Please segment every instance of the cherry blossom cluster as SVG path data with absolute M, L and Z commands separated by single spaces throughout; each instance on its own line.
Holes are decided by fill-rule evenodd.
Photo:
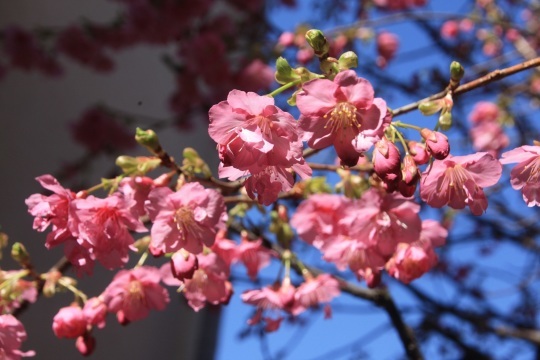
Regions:
M 316 29 L 305 38 L 283 33 L 279 43 L 284 47 L 295 44 L 307 53 L 298 58 L 300 64 L 317 57 L 321 66 L 321 75 L 302 67 L 291 68 L 284 58 L 272 75 L 263 62 L 255 60 L 238 69 L 228 68 L 226 44 L 208 25 L 216 25 L 226 36 L 235 33 L 226 19 L 215 17 L 192 38 L 180 40 L 179 51 L 191 50 L 177 78 L 182 90 L 173 101 L 179 112 L 196 103 L 206 85 L 211 88 L 213 104 L 208 113 L 210 137 L 216 142 L 219 159 L 218 179 L 214 178 L 205 162 L 193 151 L 185 151 L 182 166 L 162 149 L 154 132 L 148 131 L 135 139 L 151 152 L 152 157 L 120 157 L 117 162 L 124 174 L 78 193 L 61 185 L 51 174 L 36 179 L 49 194 L 32 194 L 26 201 L 35 230 L 46 233 L 45 248 L 62 247 L 66 258 L 80 278 L 92 274 L 96 263 L 116 273 L 104 291 L 89 297 L 77 288 L 76 281 L 55 270 L 37 275 L 21 245 L 11 251 L 22 270 L 0 271 L 0 345 L 0 357 L 11 359 L 34 355 L 19 349 L 27 336 L 21 323 L 11 315 L 24 302 L 35 302 L 39 290 L 49 297 L 60 289 L 71 291 L 75 299 L 52 318 L 52 330 L 58 338 L 73 339 L 80 354 L 91 355 L 96 345 L 94 330 L 105 327 L 109 312 L 123 325 L 146 318 L 152 310 L 162 311 L 170 304 L 172 291 L 181 292 L 194 312 L 208 305 L 226 305 L 234 294 L 231 266 L 241 263 L 251 281 L 257 281 L 260 272 L 275 259 L 282 271 L 270 285 L 261 285 L 240 295 L 243 302 L 256 307 L 247 324 L 262 327 L 266 332 L 276 331 L 285 317 L 296 317 L 310 309 L 323 307 L 325 318 L 331 317 L 330 301 L 340 295 L 342 279 L 311 269 L 294 251 L 298 238 L 322 252 L 322 259 L 341 271 L 349 270 L 371 288 L 383 283 L 385 274 L 408 285 L 437 266 L 436 248 L 444 246 L 449 230 L 438 221 L 420 218 L 420 200 L 435 208 L 467 209 L 477 217 L 488 210 L 487 189 L 500 180 L 504 164 L 518 163 L 510 172 L 512 188 L 520 190 L 528 206 L 540 206 L 540 144 L 526 145 L 504 152 L 510 141 L 504 130 L 504 114 L 495 103 L 480 102 L 472 109 L 470 134 L 476 153 L 452 155 L 448 137 L 442 132 L 452 127 L 453 94 L 464 75 L 461 65 L 452 62 L 447 93 L 417 106 L 424 115 L 439 115 L 432 129 L 401 122 L 382 97 L 376 97 L 372 83 L 354 72 L 356 53 L 341 54 L 350 40 L 338 36 L 329 41 Z M 107 52 L 141 42 L 160 44 L 169 42 L 192 25 L 188 20 L 207 13 L 210 0 L 187 7 L 176 2 L 121 1 L 128 9 L 125 22 L 115 30 L 107 26 L 71 27 L 58 34 L 55 46 L 66 55 L 97 70 L 107 70 L 113 67 Z M 2 40 L 12 66 L 52 72 L 54 62 L 33 36 L 20 29 L 10 29 Z M 116 146 L 128 149 L 132 144 L 121 128 L 112 125 L 106 113 L 97 108 L 88 111 L 72 131 L 92 151 L 100 151 L 113 140 L 104 134 L 113 134 Z M 336 164 L 326 166 L 342 175 L 341 194 L 329 186 L 314 186 L 313 172 L 317 164 L 308 163 L 307 158 L 324 149 L 332 149 L 337 157 Z M 270 213 L 268 229 L 272 236 L 254 234 L 242 222 L 250 208 Z M 377 42 L 379 67 L 384 67 L 395 55 L 399 40 L 390 33 L 380 32 Z M 283 86 L 267 95 L 235 89 L 221 102 L 224 91 L 239 82 L 245 90 L 263 90 L 274 76 Z M 383 10 L 400 10 L 424 5 L 426 1 L 374 1 Z M 287 102 L 298 108 L 298 119 L 276 105 L 275 96 L 289 89 L 295 90 Z M 104 127 L 103 137 L 86 137 L 88 122 Z M 171 171 L 152 178 L 146 174 L 161 165 Z M 148 256 L 163 260 L 159 267 L 146 264 Z M 206 84 L 198 88 L 191 75 L 198 73 Z M 262 2 L 254 1 L 244 11 L 257 11 Z M 456 32 L 447 22 L 444 31 L 449 38 Z M 411 139 L 404 129 L 414 131 L 418 138 Z M 229 5 L 239 7 L 246 3 L 231 0 Z M 106 190 L 106 197 L 92 195 L 99 190 Z M 129 264 L 135 253 L 139 258 L 135 266 Z

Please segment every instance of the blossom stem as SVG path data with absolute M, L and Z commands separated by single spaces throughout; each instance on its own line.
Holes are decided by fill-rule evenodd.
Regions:
M 86 303 L 88 298 L 85 294 L 68 282 L 63 279 L 65 278 L 60 278 L 57 283 L 61 285 L 65 288 L 71 291 L 77 298 L 81 299 L 83 303 Z
M 286 84 L 282 86 L 268 94 L 267 95 L 267 96 L 274 97 L 277 95 L 290 88 L 301 83 L 301 79 L 300 79 L 293 81 Z
M 148 257 L 148 251 L 145 251 L 141 256 L 135 267 L 139 267 L 143 265 Z
M 421 127 L 415 125 L 404 123 L 400 121 L 396 121 L 391 124 L 393 128 L 397 127 L 408 128 L 416 130 L 419 132 L 422 130 Z
M 399 130 L 393 125 L 390 126 L 394 129 L 394 132 L 397 136 L 401 143 L 407 155 L 409 154 L 409 149 L 403 136 Z

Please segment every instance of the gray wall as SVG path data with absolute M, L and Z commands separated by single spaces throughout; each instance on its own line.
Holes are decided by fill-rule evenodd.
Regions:
M 47 270 L 62 254 L 61 248 L 47 252 L 43 245 L 46 235 L 32 231 L 32 220 L 23 201 L 31 194 L 41 190 L 34 178 L 58 169 L 62 163 L 72 161 L 83 154 L 83 150 L 71 140 L 66 122 L 75 120 L 88 105 L 98 102 L 103 102 L 120 109 L 155 117 L 170 117 L 166 103 L 174 83 L 173 75 L 161 64 L 160 56 L 165 50 L 161 48 L 139 47 L 120 53 L 116 58 L 117 70 L 111 74 L 99 75 L 75 64 L 64 61 L 66 73 L 61 79 L 51 79 L 41 75 L 12 71 L 0 84 L 0 224 L 11 240 L 25 242 L 39 271 Z M 98 342 L 94 359 L 184 359 L 209 358 L 208 354 L 196 356 L 201 344 L 203 349 L 211 352 L 218 317 L 204 312 L 196 314 L 174 297 L 166 312 L 153 312 L 149 318 L 121 328 L 113 317 L 109 316 L 106 328 L 94 332 Z M 114 3 L 101 0 L 18 0 L 0 2 L 0 28 L 13 23 L 32 28 L 37 25 L 62 26 L 76 21 L 81 17 L 102 21 L 112 18 L 117 8 Z M 66 306 L 73 300 L 71 294 L 63 294 L 52 299 L 41 299 L 22 315 L 29 337 L 23 348 L 36 350 L 38 359 L 80 359 L 72 340 L 56 340 L 51 329 L 52 319 L 59 307 Z M 204 124 L 199 124 L 195 133 L 181 134 L 174 130 L 159 134 L 166 146 L 175 157 L 179 158 L 183 147 L 192 146 L 214 158 L 215 144 L 208 138 Z M 91 296 L 100 293 L 114 274 L 96 266 L 96 277 L 80 279 L 81 288 Z M 96 181 L 100 176 L 100 169 L 94 168 L 91 175 Z M 9 262 L 2 260 L 0 268 L 9 269 Z

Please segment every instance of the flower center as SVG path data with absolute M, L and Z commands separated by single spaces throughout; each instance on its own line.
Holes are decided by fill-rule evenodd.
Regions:
M 322 117 L 328 120 L 324 128 L 330 126 L 333 132 L 339 130 L 340 128 L 344 130 L 350 127 L 354 126 L 360 129 L 361 125 L 358 121 L 357 110 L 355 106 L 347 102 L 341 102 L 336 105 L 333 109 Z
M 271 134 L 274 127 L 274 122 L 266 117 L 259 115 L 253 118 L 252 122 L 258 126 L 263 134 L 268 136 Z
M 532 161 L 524 167 L 522 173 L 529 172 L 527 183 L 534 183 L 538 182 L 540 175 L 540 156 L 538 156 Z
M 176 212 L 174 216 L 174 221 L 176 224 L 177 228 L 181 233 L 182 231 L 183 233 L 184 227 L 189 227 L 194 221 L 193 213 L 191 209 L 187 207 L 183 207 L 179 208 Z

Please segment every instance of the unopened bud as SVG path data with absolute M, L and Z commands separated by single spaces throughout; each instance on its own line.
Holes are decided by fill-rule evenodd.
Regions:
M 300 75 L 296 73 L 292 67 L 289 64 L 285 58 L 279 57 L 276 61 L 276 67 L 275 78 L 278 83 L 282 84 L 286 84 L 300 79 Z
M 358 66 L 358 58 L 357 54 L 352 51 L 347 51 L 340 56 L 338 62 L 339 70 L 343 71 L 348 69 L 355 68 Z
M 458 62 L 457 61 L 453 61 L 450 65 L 450 75 L 451 81 L 457 83 L 458 85 L 464 75 L 464 69 L 462 65 Z
M 156 153 L 160 152 L 161 146 L 157 134 L 151 129 L 147 130 L 143 130 L 137 127 L 136 132 L 135 139 L 140 145 L 144 146 L 152 153 Z
M 115 162 L 117 166 L 121 168 L 124 174 L 132 176 L 142 176 L 155 169 L 161 164 L 161 160 L 157 158 L 149 157 L 132 157 L 123 155 L 118 157 Z
M 316 29 L 312 29 L 307 31 L 305 36 L 308 43 L 314 50 L 316 56 L 323 58 L 327 56 L 329 51 L 329 44 L 327 40 L 322 31 Z
M 440 115 L 438 123 L 440 128 L 445 131 L 450 129 L 452 124 L 452 116 L 450 112 L 446 112 Z
M 436 113 L 442 109 L 443 104 L 441 100 L 440 99 L 438 100 L 422 102 L 418 107 L 418 108 L 423 115 L 427 116 L 432 115 Z
M 30 257 L 26 249 L 23 244 L 17 242 L 15 243 L 14 243 L 11 250 L 11 254 L 12 258 L 24 267 L 26 267 L 30 265 Z

